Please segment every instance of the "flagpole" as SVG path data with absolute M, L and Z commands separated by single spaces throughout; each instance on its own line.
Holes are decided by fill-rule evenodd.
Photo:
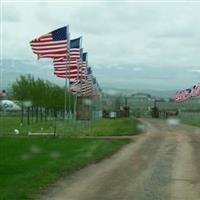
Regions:
M 77 115 L 76 111 L 77 107 L 77 91 L 75 94 L 74 107 L 74 123 L 76 121 L 76 117 Z
M 69 109 L 69 120 L 71 117 L 71 101 L 70 88 L 70 69 L 68 70 L 69 72 L 69 81 L 68 92 L 69 94 L 68 95 Z M 69 63 L 69 65 L 70 65 L 70 64 Z
M 65 87 L 64 100 L 64 119 L 66 119 L 66 118 L 67 112 L 66 114 L 67 106 L 67 102 L 66 104 L 67 96 L 67 68 L 66 70 L 66 74 L 65 83 Z M 67 65 L 67 64 L 66 63 L 66 65 Z
M 78 84 L 77 86 L 76 93 L 75 94 L 74 107 L 74 123 L 76 121 L 77 113 L 76 111 L 77 107 L 77 103 L 78 89 Z M 77 59 L 78 74 L 78 82 L 79 80 L 79 63 Z
M 80 47 L 79 45 L 80 49 L 80 57 L 77 61 L 78 73 L 78 81 L 81 81 L 81 85 L 82 83 L 82 72 L 80 77 L 80 72 L 81 66 L 80 68 L 82 53 L 83 53 L 82 50 L 82 35 L 80 38 L 80 45 L 79 43 Z M 74 109 L 74 115 L 75 113 L 74 118 L 75 122 L 76 121 L 77 111 L 76 113 L 77 105 L 78 92 L 79 92 L 77 89 L 75 94 Z
M 65 80 L 64 95 L 64 121 L 66 118 L 66 111 L 67 107 L 66 103 L 67 89 L 67 58 L 68 52 L 66 49 L 66 65 Z M 66 29 L 68 30 L 66 32 L 67 44 L 69 39 L 68 36 L 69 30 L 68 32 L 69 25 L 68 27 L 67 25 Z M 68 44 L 67 45 L 68 47 Z
M 76 121 L 76 117 L 77 115 L 76 111 L 77 107 L 77 99 L 79 90 L 78 92 L 79 89 L 77 84 L 77 88 L 75 93 L 74 108 L 74 123 Z M 77 66 L 78 70 L 77 68 L 78 73 L 78 77 L 77 81 L 79 82 L 80 80 L 80 76 L 79 72 L 80 68 L 80 60 L 77 60 Z
M 80 59 L 78 67 L 78 74 L 80 82 L 80 87 L 79 96 L 82 96 L 81 92 L 82 94 L 82 72 L 81 70 L 81 75 L 80 73 L 80 69 L 82 70 L 82 68 L 80 67 L 82 54 L 83 53 L 82 50 L 83 52 L 82 47 L 82 37 L 81 35 L 80 44 L 81 42 L 80 47 L 81 45 L 80 52 Z M 76 108 L 77 106 L 77 100 L 78 96 L 76 96 Z M 81 103 L 82 105 L 82 100 Z
M 65 115 L 65 119 L 66 119 L 67 113 L 67 88 L 69 88 L 69 87 L 67 79 L 68 71 L 70 64 L 70 37 L 69 28 L 69 24 L 67 27 L 67 40 L 68 52 L 66 52 L 67 56 L 66 54 L 66 71 L 65 86 L 65 98 L 64 96 L 65 100 L 64 105 L 65 113 L 64 111 Z M 69 95 L 69 89 L 68 90 L 68 97 Z M 68 107 L 69 109 L 69 104 Z
M 70 53 L 69 54 L 69 66 L 68 70 L 69 74 L 69 79 L 68 92 L 68 97 L 69 111 L 69 120 L 71 116 L 71 103 L 70 90 L 70 79 L 71 81 L 70 72 L 70 65 L 71 61 L 70 63 L 71 56 L 70 58 Z M 71 51 L 70 48 L 70 38 L 69 41 L 69 52 Z M 69 34 L 69 39 L 70 37 L 70 32 Z

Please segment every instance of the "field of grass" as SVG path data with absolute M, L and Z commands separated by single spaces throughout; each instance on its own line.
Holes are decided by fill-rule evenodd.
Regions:
M 42 137 L 38 138 L 28 137 L 21 138 L 17 137 L 0 137 L 0 159 L 1 157 L 0 166 L 0 199 L 5 200 L 19 200 L 36 198 L 38 192 L 40 192 L 50 184 L 54 182 L 64 175 L 66 175 L 88 164 L 99 160 L 106 156 L 110 155 L 121 147 L 130 141 L 124 140 L 102 140 L 70 138 L 46 138 Z
M 5 116 L 0 118 L 0 156 L 1 160 L 0 165 L 0 199 L 10 200 L 11 199 L 20 200 L 37 198 L 38 192 L 40 192 L 50 184 L 54 182 L 64 175 L 67 175 L 76 170 L 90 163 L 95 162 L 115 152 L 121 147 L 129 142 L 128 140 L 112 140 L 82 139 L 78 136 L 93 136 L 126 135 L 136 134 L 138 131 L 137 126 L 139 122 L 135 119 L 131 118 L 109 119 L 104 119 L 92 122 L 73 122 L 57 120 L 56 122 L 53 120 L 38 122 L 39 123 L 33 122 L 28 126 L 26 122 L 24 124 L 20 124 L 20 118 L 12 116 Z M 63 136 L 69 136 L 71 137 L 19 137 L 22 136 L 27 136 L 29 132 L 37 132 L 51 133 L 53 132 L 56 124 L 56 134 Z M 18 129 L 19 133 L 17 136 L 14 132 L 14 129 Z M 73 138 L 71 136 L 77 136 Z
M 81 133 L 84 135 L 99 136 L 105 136 L 109 135 L 112 136 L 129 135 L 133 135 L 138 133 L 138 127 L 139 121 L 135 120 L 137 119 L 129 118 L 119 118 L 115 119 L 104 119 L 97 121 L 92 124 L 90 128 L 91 130 L 86 129 L 82 129 Z
M 102 135 L 132 135 L 137 133 L 137 124 L 139 123 L 136 119 L 130 118 L 108 119 L 103 119 L 89 123 L 90 122 L 70 122 L 61 120 L 57 120 L 56 122 L 53 120 L 39 122 L 37 123 L 35 122 L 31 123 L 28 127 L 27 123 L 21 124 L 20 125 L 20 121 L 19 117 L 1 117 L 0 120 L 0 135 L 14 135 L 14 129 L 18 129 L 21 136 L 22 135 L 27 135 L 29 131 L 30 132 L 37 133 L 53 133 L 55 129 L 55 125 L 56 127 L 56 133 L 59 134 L 67 136 L 76 136 L 91 135 L 95 136 Z
M 200 127 L 200 119 L 182 119 L 181 121 L 186 124 L 194 126 L 196 126 Z
M 36 123 L 37 122 L 30 122 L 30 125 L 28 125 L 26 121 L 22 124 L 20 122 L 20 117 L 14 116 L 3 116 L 5 117 L 0 117 L 0 135 L 13 135 L 14 133 L 14 129 L 18 129 L 21 136 L 22 135 L 26 135 L 29 133 L 27 132 L 40 133 L 42 132 L 47 133 L 53 133 L 55 130 L 55 126 L 56 128 L 56 132 L 63 133 L 69 133 L 71 130 L 72 132 L 73 124 L 66 121 L 60 120 L 54 121 L 56 120 L 40 121 Z

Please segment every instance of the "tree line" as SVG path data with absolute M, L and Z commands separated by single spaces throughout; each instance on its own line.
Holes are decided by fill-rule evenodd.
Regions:
M 30 118 L 35 119 L 36 123 L 40 120 L 46 120 L 50 117 L 54 117 L 57 118 L 58 116 L 63 117 L 65 113 L 64 110 L 65 98 L 66 100 L 66 110 L 69 111 L 69 108 L 73 113 L 73 108 L 74 100 L 73 96 L 66 90 L 66 99 L 65 96 L 65 88 L 57 85 L 48 81 L 39 78 L 35 79 L 32 75 L 22 75 L 11 85 L 11 95 L 12 99 L 19 100 L 21 107 L 21 122 L 23 123 L 24 119 L 24 115 L 26 112 L 27 116 L 28 123 L 30 123 Z

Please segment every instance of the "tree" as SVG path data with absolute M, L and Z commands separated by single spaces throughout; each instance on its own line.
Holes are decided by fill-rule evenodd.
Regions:
M 64 113 L 65 90 L 64 88 L 52 83 L 48 81 L 43 80 L 39 78 L 37 79 L 30 75 L 21 75 L 16 81 L 16 82 L 12 84 L 11 89 L 12 98 L 21 102 L 22 108 L 22 122 L 23 120 L 24 106 L 23 102 L 28 101 L 30 101 L 32 105 L 32 116 L 33 118 L 33 113 L 34 111 L 36 117 L 36 121 L 38 121 L 39 115 L 40 112 L 40 117 L 41 121 L 43 118 L 43 114 L 45 114 L 45 119 L 47 119 L 47 116 L 49 112 L 54 113 L 54 116 L 57 117 L 58 112 Z M 69 93 L 67 91 L 67 100 L 66 105 L 68 105 L 67 109 L 72 108 L 71 110 L 73 110 L 73 106 L 74 100 L 73 96 Z M 70 100 L 71 104 L 70 106 L 68 101 L 70 95 L 71 102 Z M 28 111 L 29 113 L 29 108 Z

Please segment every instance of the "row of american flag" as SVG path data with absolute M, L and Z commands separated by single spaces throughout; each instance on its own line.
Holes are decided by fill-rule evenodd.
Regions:
M 189 98 L 200 96 L 200 83 L 198 84 L 197 84 L 190 88 L 183 90 L 177 91 L 175 97 L 175 101 L 177 102 L 181 102 L 191 99 Z
M 70 40 L 69 25 L 64 27 L 60 28 L 51 32 L 47 34 L 42 35 L 38 38 L 34 39 L 30 42 L 31 47 L 34 53 L 37 55 L 38 59 L 43 58 L 51 58 L 53 61 L 54 71 L 54 75 L 60 78 L 69 79 L 69 91 L 79 96 L 96 96 L 101 95 L 101 89 L 95 77 L 93 76 L 91 67 L 88 66 L 88 52 L 83 52 L 82 43 L 82 37 L 77 38 Z

